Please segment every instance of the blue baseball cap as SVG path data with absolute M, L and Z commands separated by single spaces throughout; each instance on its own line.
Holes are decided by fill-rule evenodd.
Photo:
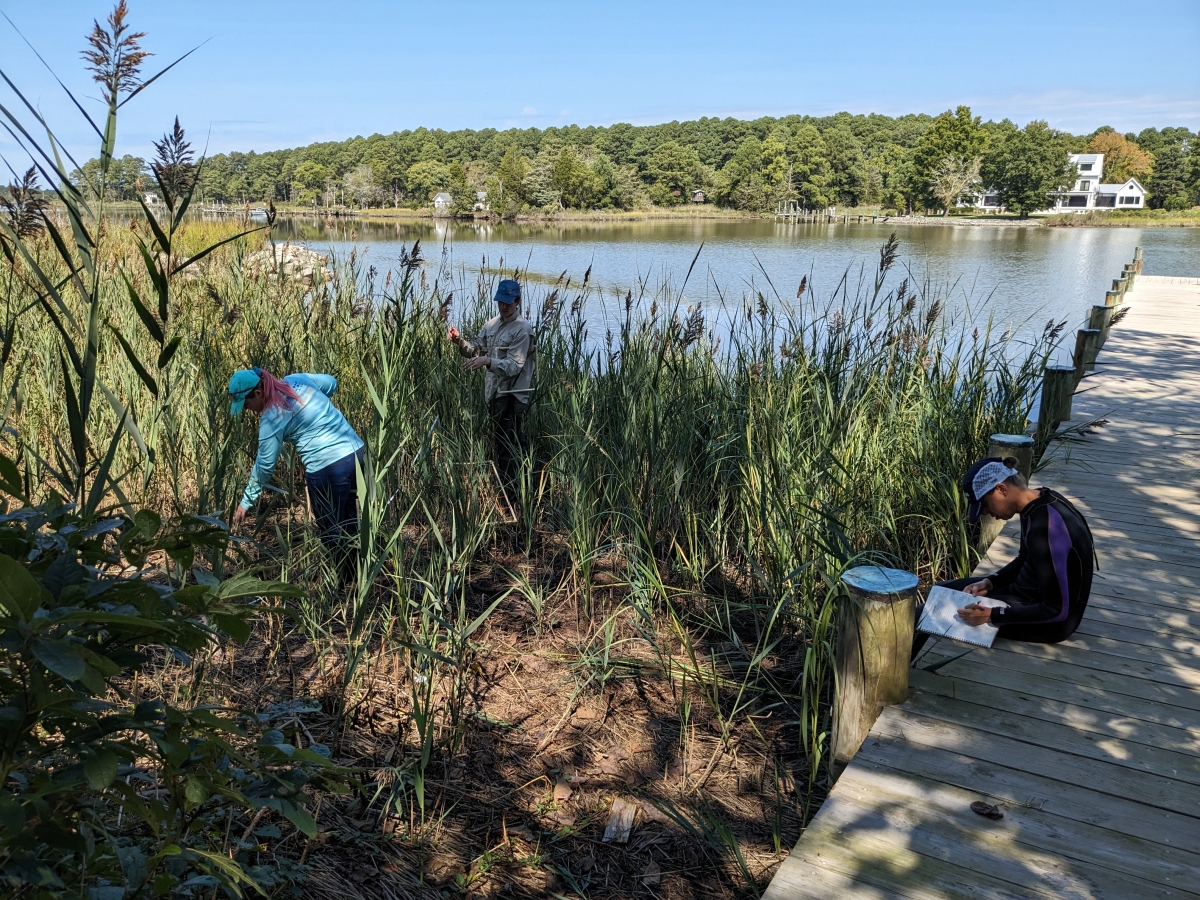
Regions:
M 506 279 L 499 282 L 494 298 L 497 303 L 510 304 L 517 302 L 521 299 L 521 289 L 520 285 L 517 281 L 510 279 Z
M 236 371 L 230 378 L 228 385 L 228 392 L 232 399 L 230 409 L 231 415 L 236 416 L 242 412 L 245 401 L 249 395 L 260 383 L 261 379 L 258 367 Z

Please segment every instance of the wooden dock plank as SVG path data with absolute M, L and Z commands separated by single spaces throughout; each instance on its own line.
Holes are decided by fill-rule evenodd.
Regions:
M 917 665 L 943 665 L 935 672 L 912 670 L 909 703 L 885 710 L 764 895 L 772 900 L 806 897 L 1011 897 L 1130 898 L 1200 896 L 1200 279 L 1141 277 L 1125 299 L 1130 313 L 1112 332 L 1096 366 L 1074 398 L 1072 425 L 1106 419 L 1085 441 L 1056 445 L 1033 480 L 1059 489 L 1086 515 L 1095 535 L 1099 566 L 1085 618 L 1073 638 L 1055 646 L 1007 642 L 961 655 L 966 648 L 943 641 L 932 647 Z M 1016 553 L 1014 522 L 1008 525 L 976 572 L 994 572 Z M 993 823 L 969 812 L 970 800 L 982 797 L 1005 805 L 1005 820 Z

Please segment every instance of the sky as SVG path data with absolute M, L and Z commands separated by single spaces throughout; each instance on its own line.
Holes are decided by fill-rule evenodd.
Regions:
M 1200 0 L 1058 2 L 1054 0 L 966 0 L 730 2 L 568 2 L 394 2 L 390 0 L 129 0 L 133 26 L 148 33 L 142 45 L 156 54 L 143 69 L 147 76 L 198 45 L 199 49 L 124 108 L 118 135 L 118 152 L 146 156 L 177 114 L 192 138 L 211 152 L 274 149 L 427 126 L 445 129 L 660 123 L 709 116 L 750 118 L 762 115 L 937 112 L 965 103 L 985 119 L 1044 120 L 1063 130 L 1085 134 L 1106 123 L 1123 132 L 1170 125 L 1200 129 Z M 96 155 L 96 136 L 12 26 L 39 50 L 50 67 L 98 118 L 99 96 L 78 55 L 93 19 L 107 16 L 113 0 L 0 0 L 0 57 L 0 68 L 44 115 L 63 144 L 81 160 Z M 1 131 L 0 151 L 17 168 L 21 153 Z M 2 84 L 0 102 L 10 109 L 20 101 Z

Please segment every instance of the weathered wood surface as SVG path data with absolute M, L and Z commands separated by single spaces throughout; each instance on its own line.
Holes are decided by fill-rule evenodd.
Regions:
M 1071 640 L 1051 646 L 998 641 L 991 650 L 977 649 L 933 671 L 912 670 L 908 703 L 886 709 L 765 893 L 767 900 L 802 898 L 1200 898 L 1200 279 L 1141 276 L 1123 299 L 1129 311 L 1110 336 L 1074 399 L 1071 424 L 1107 419 L 1085 443 L 1060 444 L 1033 483 L 1054 486 L 1074 501 L 1093 526 L 1100 566 L 1084 621 Z M 991 572 L 1014 554 L 1014 523 L 1009 524 L 978 571 Z M 943 640 L 918 665 L 948 661 L 968 648 Z M 972 813 L 970 803 L 977 798 L 1002 805 L 1005 817 L 996 823 Z

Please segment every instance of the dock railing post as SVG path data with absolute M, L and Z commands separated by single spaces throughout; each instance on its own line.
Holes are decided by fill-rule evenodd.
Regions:
M 1085 328 L 1078 331 L 1075 351 L 1073 357 L 1076 386 L 1083 377 L 1085 373 L 1094 369 L 1099 351 L 1103 333 L 1100 329 L 1090 328 Z
M 1117 307 L 1120 303 L 1120 297 L 1118 291 L 1114 290 L 1108 290 L 1105 295 L 1105 305 L 1109 307 Z
M 1089 314 L 1089 319 L 1088 328 L 1095 329 L 1101 331 L 1100 345 L 1102 347 L 1107 339 L 1111 321 L 1115 308 L 1107 304 L 1105 305 L 1094 305 Z
M 1137 274 L 1142 274 L 1143 258 L 1143 250 L 1140 246 L 1135 248 L 1134 253 L 1133 262 L 1135 266 L 1135 270 Z
M 908 697 L 908 672 L 913 638 L 917 576 L 904 570 L 862 565 L 843 572 L 841 580 L 847 591 L 840 604 L 840 619 L 836 654 L 837 680 L 831 750 L 835 764 L 845 764 L 855 755 L 884 706 L 904 702 Z
M 1136 278 L 1136 265 L 1131 263 L 1125 265 L 1123 269 L 1122 277 L 1127 280 L 1128 288 L 1130 291 L 1135 286 Z
M 1017 458 L 1017 469 L 1028 480 L 1031 476 L 1035 443 L 1033 438 L 1026 435 L 992 434 L 986 456 L 1000 458 L 1013 457 Z M 1004 522 L 985 513 L 980 517 L 978 547 L 981 552 L 985 552 L 1002 530 Z
M 1076 373 L 1075 366 L 1047 366 L 1044 370 L 1037 429 L 1040 438 L 1045 439 L 1050 436 L 1061 422 L 1070 420 L 1072 398 L 1076 384 L 1075 377 Z

